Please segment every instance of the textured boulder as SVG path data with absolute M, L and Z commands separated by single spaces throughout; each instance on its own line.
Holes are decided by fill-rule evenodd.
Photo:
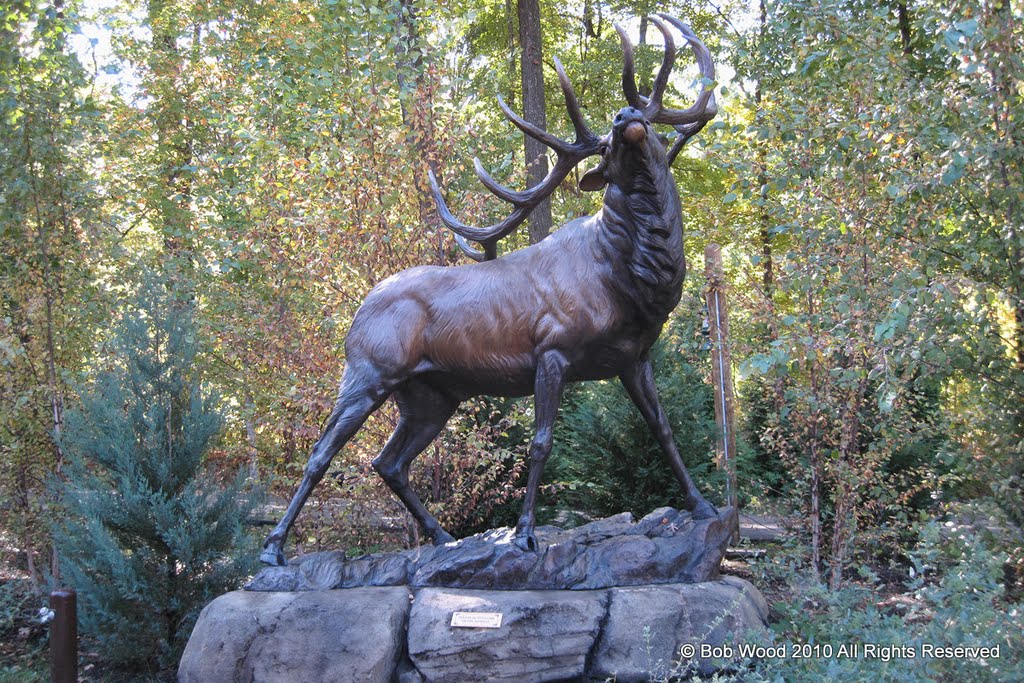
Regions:
M 180 664 L 179 682 L 317 682 L 414 683 L 457 681 L 641 681 L 662 680 L 678 661 L 680 645 L 721 644 L 730 636 L 736 643 L 753 640 L 765 627 L 767 606 L 755 587 L 733 576 L 711 582 L 568 591 L 494 591 L 463 589 L 385 587 L 301 592 L 234 592 L 218 598 L 203 610 Z M 502 616 L 500 628 L 463 628 L 451 626 L 455 612 L 496 613 Z M 700 673 L 714 671 L 711 662 L 700 662 Z
M 414 683 L 456 681 L 642 681 L 665 677 L 679 662 L 680 646 L 741 642 L 765 628 L 768 607 L 756 589 L 740 578 L 718 578 L 718 567 L 738 520 L 733 508 L 722 509 L 716 518 L 695 520 L 687 513 L 664 507 L 636 522 L 626 513 L 567 530 L 551 527 L 537 528 L 540 550 L 528 553 L 515 546 L 511 529 L 497 529 L 442 546 L 348 559 L 340 552 L 314 553 L 260 572 L 244 590 L 215 599 L 202 613 L 180 664 L 179 681 L 189 681 L 349 681 Z M 499 628 L 452 626 L 455 612 L 488 612 L 502 615 Z M 712 662 L 697 662 L 700 673 L 713 672 Z
M 410 600 L 410 591 L 402 587 L 313 592 L 271 593 L 232 592 L 217 598 L 204 609 L 191 636 L 179 665 L 178 680 L 182 683 L 201 683 L 325 681 L 342 682 L 390 681 L 405 648 L 405 623 Z
M 424 547 L 398 553 L 371 555 L 348 561 L 342 553 L 316 553 L 293 560 L 288 566 L 264 568 L 245 589 L 250 590 L 316 590 L 362 586 L 408 585 L 507 590 L 586 590 L 616 586 L 705 582 L 717 578 L 719 565 L 738 522 L 735 508 L 723 508 L 715 518 L 694 520 L 689 513 L 662 507 L 635 524 L 628 512 L 568 530 L 544 526 L 535 531 L 542 547 L 536 552 L 524 551 L 513 543 L 513 531 L 507 528 L 493 530 L 438 547 Z
M 424 680 L 440 682 L 499 681 L 532 682 L 576 679 L 584 676 L 588 656 L 599 634 L 601 621 L 605 614 L 608 598 L 607 591 L 484 591 L 428 588 L 417 592 L 409 620 L 409 656 Z M 502 614 L 501 628 L 451 628 L 451 617 L 454 612 L 489 612 Z
M 675 668 L 680 675 L 688 660 L 680 666 L 680 648 L 687 644 L 699 647 L 701 643 L 718 646 L 729 640 L 742 642 L 752 634 L 762 630 L 767 622 L 768 607 L 763 597 L 750 583 L 737 577 L 725 577 L 713 582 L 659 586 L 627 587 L 611 591 L 607 620 L 594 653 L 589 673 L 592 677 L 626 683 L 666 679 Z M 709 661 L 697 661 L 698 672 L 706 676 L 715 670 Z

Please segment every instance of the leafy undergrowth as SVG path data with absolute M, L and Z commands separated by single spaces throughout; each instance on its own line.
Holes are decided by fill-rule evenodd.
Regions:
M 48 632 L 39 618 L 40 599 L 34 591 L 28 579 L 6 578 L 0 585 L 0 683 L 31 683 L 50 680 L 47 658 Z
M 862 566 L 856 578 L 839 591 L 830 591 L 810 578 L 811 572 L 799 561 L 799 554 L 781 548 L 749 567 L 731 566 L 725 569 L 748 579 L 764 594 L 770 605 L 770 631 L 760 643 L 763 656 L 733 656 L 719 662 L 725 668 L 711 680 L 753 683 L 775 681 L 865 680 L 907 683 L 954 680 L 987 681 L 1024 681 L 1024 604 L 1003 584 L 1006 556 L 989 548 L 977 534 L 932 523 L 925 526 L 905 574 L 884 573 Z M 692 662 L 681 662 L 672 673 L 658 677 L 663 680 L 694 680 Z

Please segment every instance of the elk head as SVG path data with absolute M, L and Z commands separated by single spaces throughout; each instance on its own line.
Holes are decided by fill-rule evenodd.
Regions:
M 526 191 L 515 191 L 500 184 L 489 175 L 478 158 L 474 158 L 474 168 L 478 177 L 491 193 L 513 205 L 513 212 L 499 223 L 483 228 L 466 225 L 452 215 L 445 202 L 433 172 L 428 173 L 432 191 L 442 222 L 455 233 L 460 248 L 475 261 L 495 259 L 497 241 L 511 233 L 526 220 L 532 210 L 551 194 L 577 165 L 590 156 L 601 155 L 600 163 L 581 177 L 580 188 L 586 191 L 597 191 L 609 184 L 644 182 L 644 174 L 635 172 L 642 168 L 656 168 L 665 173 L 685 144 L 718 113 L 714 93 L 714 67 L 709 51 L 688 26 L 675 17 L 662 13 L 649 18 L 662 34 L 665 42 L 664 58 L 655 78 L 650 96 L 641 95 L 636 87 L 633 47 L 624 29 L 617 22 L 614 26 L 621 39 L 624 55 L 622 86 L 628 106 L 619 111 L 608 134 L 598 137 L 586 125 L 572 86 L 559 59 L 554 57 L 554 64 L 577 139 L 572 143 L 562 140 L 526 121 L 514 113 L 499 96 L 498 101 L 504 115 L 526 134 L 539 140 L 555 152 L 557 161 L 542 182 Z M 662 102 L 676 56 L 675 40 L 665 21 L 678 29 L 693 52 L 701 74 L 702 88 L 697 101 L 688 109 L 670 109 Z M 670 148 L 666 148 L 665 139 L 654 131 L 653 124 L 668 124 L 676 130 L 676 136 Z M 482 252 L 470 246 L 469 241 L 477 242 L 485 248 Z

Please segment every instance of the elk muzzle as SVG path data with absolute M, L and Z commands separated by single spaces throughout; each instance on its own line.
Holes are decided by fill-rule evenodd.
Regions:
M 643 114 L 638 110 L 632 107 L 625 107 L 615 116 L 614 125 L 625 142 L 632 145 L 638 145 L 644 142 L 647 136 L 647 126 Z
M 626 142 L 635 145 L 642 143 L 646 138 L 646 127 L 642 122 L 634 121 L 627 125 L 623 132 L 623 137 Z

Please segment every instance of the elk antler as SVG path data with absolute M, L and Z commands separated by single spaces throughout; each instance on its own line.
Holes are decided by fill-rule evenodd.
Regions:
M 486 171 L 478 158 L 474 158 L 474 169 L 479 179 L 493 194 L 514 206 L 513 212 L 505 219 L 489 227 L 481 228 L 466 225 L 454 217 L 447 207 L 433 172 L 428 172 L 431 187 L 441 220 L 455 235 L 461 250 L 476 261 L 495 259 L 497 241 L 510 233 L 525 221 L 533 209 L 552 193 L 565 178 L 583 159 L 598 153 L 602 141 L 586 125 L 572 86 L 559 60 L 555 57 L 554 62 L 570 119 L 575 129 L 576 139 L 574 143 L 567 143 L 521 118 L 512 111 L 499 96 L 498 103 L 506 117 L 526 134 L 540 141 L 556 152 L 557 162 L 544 179 L 534 187 L 524 191 L 514 191 L 498 183 Z M 482 244 L 484 252 L 475 249 L 468 244 L 470 240 Z
M 624 29 L 620 25 L 614 24 L 622 43 L 624 54 L 624 64 L 622 78 L 623 90 L 628 103 L 632 106 L 643 111 L 644 115 L 650 122 L 672 125 L 678 131 L 678 136 L 667 157 L 670 165 L 686 142 L 704 127 L 718 113 L 714 93 L 715 72 L 710 52 L 689 27 L 677 18 L 664 13 L 658 13 L 661 17 L 677 28 L 689 44 L 695 56 L 702 79 L 702 90 L 697 100 L 691 107 L 682 110 L 666 108 L 662 102 L 676 54 L 675 42 L 667 26 L 657 18 L 652 16 L 651 20 L 663 35 L 665 43 L 665 52 L 662 63 L 655 78 L 650 97 L 641 96 L 637 89 L 634 71 L 633 46 Z

